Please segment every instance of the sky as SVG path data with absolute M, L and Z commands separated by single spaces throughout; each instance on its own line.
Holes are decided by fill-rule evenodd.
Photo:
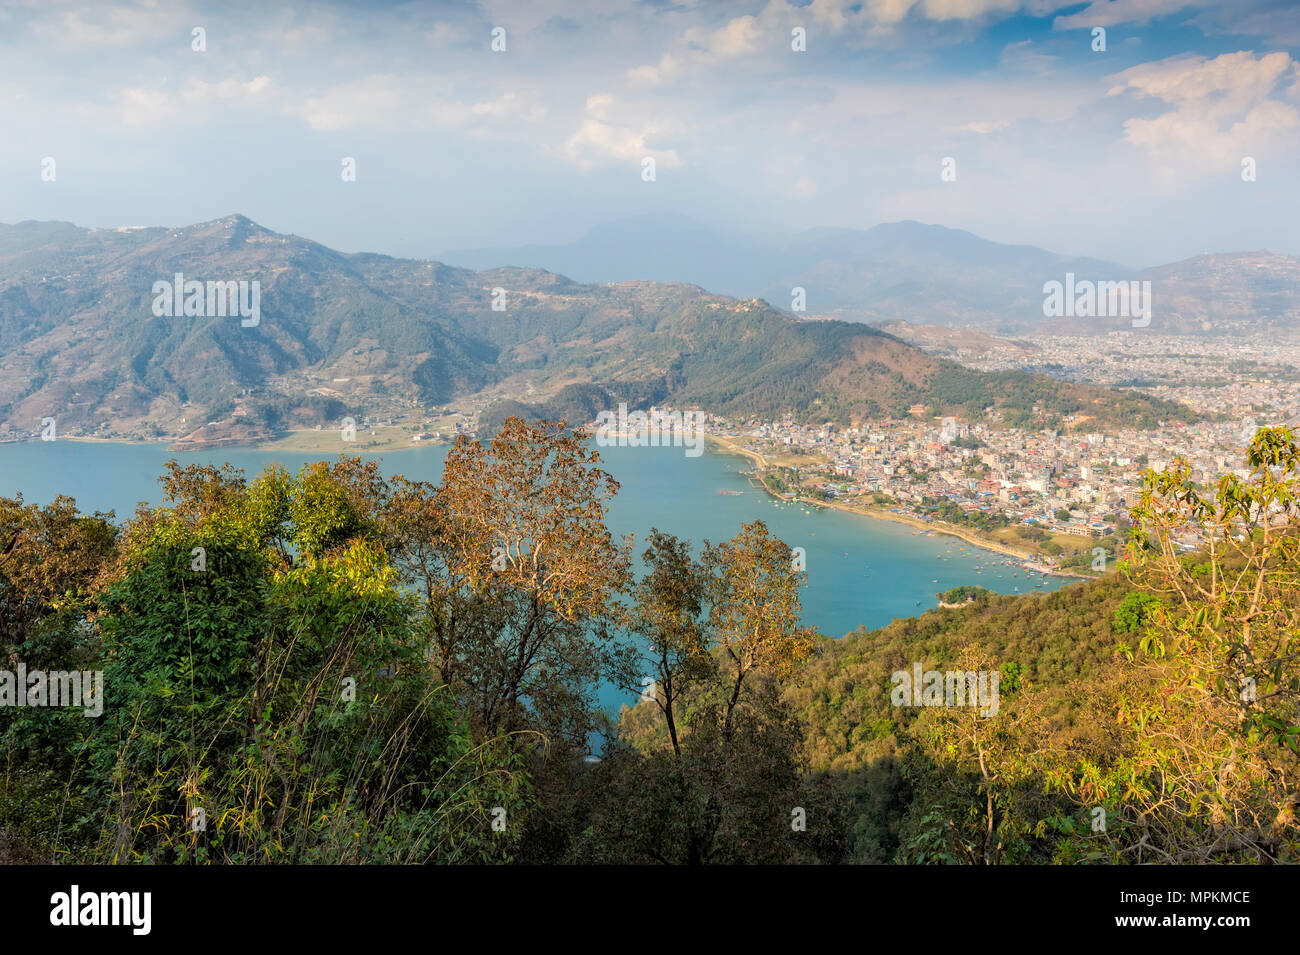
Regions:
M 184 225 L 241 213 L 271 229 L 305 236 L 339 249 L 432 259 L 445 249 L 570 242 L 600 223 L 654 212 L 685 216 L 715 228 L 776 237 L 820 227 L 864 228 L 904 218 L 969 230 L 986 238 L 1145 267 L 1208 252 L 1270 250 L 1300 255 L 1300 5 L 1291 0 L 1110 0 L 1065 4 L 1048 0 L 725 0 L 483 0 L 479 3 L 83 2 L 0 0 L 0 221 L 61 220 L 84 226 Z

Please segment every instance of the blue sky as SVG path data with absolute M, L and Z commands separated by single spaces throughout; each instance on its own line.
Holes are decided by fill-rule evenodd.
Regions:
M 1300 8 L 1292 2 L 935 0 L 656 2 L 624 0 L 493 0 L 477 3 L 132 3 L 5 0 L 0 6 L 0 222 L 55 218 L 87 226 L 180 225 L 240 212 L 270 228 L 304 235 L 341 249 L 430 258 L 449 248 L 571 241 L 599 222 L 647 213 L 684 214 L 712 226 L 764 234 L 912 219 L 968 229 L 985 237 L 1146 266 L 1206 252 L 1262 249 L 1300 254 Z M 343 157 L 356 159 L 356 182 L 341 179 Z M 491 50 L 493 27 L 505 28 L 506 51 Z M 1255 160 L 1257 181 L 1242 182 L 1243 158 Z M 1106 29 L 1106 51 L 1093 51 L 1093 27 Z M 940 179 L 945 156 L 955 160 L 956 181 Z M 806 52 L 791 49 L 795 28 L 806 31 Z M 645 158 L 656 161 L 654 182 L 641 178 Z M 205 30 L 206 50 L 193 50 L 194 28 Z M 41 179 L 45 158 L 55 159 L 53 182 Z

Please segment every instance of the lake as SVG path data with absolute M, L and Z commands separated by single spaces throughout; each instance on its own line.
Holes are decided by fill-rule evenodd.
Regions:
M 709 452 L 692 459 L 674 447 L 599 448 L 603 465 L 622 485 L 610 511 L 608 523 L 615 535 L 636 534 L 635 553 L 640 554 L 645 536 L 652 527 L 699 543 L 706 538 L 714 543 L 731 538 L 744 522 L 760 519 L 788 545 L 806 549 L 808 583 L 803 595 L 804 621 L 837 638 L 861 625 L 872 629 L 936 606 L 935 594 L 959 584 L 977 584 L 1002 593 L 1055 590 L 1069 581 L 1065 578 L 1032 576 L 1019 567 L 1005 565 L 1003 557 L 948 536 L 927 536 L 904 524 L 832 510 L 782 503 L 752 487 L 741 472 L 751 466 L 745 458 Z M 230 462 L 252 476 L 273 461 L 291 469 L 329 455 L 236 449 L 181 453 L 168 451 L 165 444 L 114 444 L 58 440 L 0 444 L 0 496 L 21 493 L 27 502 L 45 504 L 61 493 L 75 498 L 82 511 L 115 510 L 119 521 L 130 515 L 137 502 L 161 503 L 162 493 L 157 479 L 170 457 L 184 464 Z M 437 445 L 376 455 L 386 474 L 438 482 L 448 446 Z

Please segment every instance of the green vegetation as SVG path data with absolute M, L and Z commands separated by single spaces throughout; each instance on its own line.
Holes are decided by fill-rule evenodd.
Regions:
M 0 707 L 0 845 L 14 858 L 92 862 L 284 863 L 578 861 L 772 862 L 820 859 L 836 845 L 816 792 L 805 792 L 797 725 L 779 699 L 778 687 L 807 656 L 813 636 L 798 625 L 800 575 L 791 570 L 790 549 L 757 522 L 693 560 L 684 543 L 652 533 L 645 579 L 630 574 L 630 541 L 615 541 L 603 521 L 616 487 L 580 434 L 512 419 L 490 445 L 458 441 L 438 487 L 381 476 L 375 463 L 351 457 L 308 465 L 294 475 L 274 466 L 250 481 L 234 468 L 168 466 L 163 507 L 143 507 L 121 527 L 108 515 L 82 515 L 62 497 L 46 508 L 0 500 L 0 535 L 10 542 L 0 567 L 1 652 L 10 667 L 103 671 L 103 714 L 88 719 L 79 708 Z M 638 688 L 645 673 L 657 673 L 671 720 L 673 754 L 615 737 L 595 767 L 584 761 L 588 738 L 609 725 L 595 698 L 602 681 Z M 796 839 L 786 820 L 793 804 L 808 807 L 810 839 Z M 789 838 L 761 838 L 784 827 Z
M 937 518 L 953 525 L 970 527 L 985 532 L 989 532 L 1009 525 L 1011 521 L 1000 511 L 966 511 L 953 501 L 948 499 L 936 500 L 926 498 L 922 503 L 923 507 Z
M 250 410 L 254 417 L 273 431 L 284 429 L 293 424 L 313 426 L 333 426 L 349 413 L 356 414 L 360 409 L 346 405 L 340 400 L 317 395 L 308 395 L 298 402 L 284 396 L 275 396 L 257 400 L 251 403 Z
M 935 595 L 941 603 L 952 604 L 962 604 L 974 601 L 981 598 L 991 596 L 993 592 L 986 588 L 975 585 L 960 585 Z
M 1134 518 L 1125 572 L 1044 595 L 983 598 L 966 608 L 939 611 L 826 643 L 784 696 L 804 719 L 809 763 L 848 795 L 855 824 L 852 857 L 859 861 L 983 863 L 1295 862 L 1300 838 L 1294 810 L 1300 761 L 1300 673 L 1293 620 L 1298 609 L 1300 449 L 1287 429 L 1260 431 L 1250 449 L 1251 478 L 1225 477 L 1209 490 L 1191 485 L 1185 462 L 1148 476 Z M 938 669 L 998 671 L 1003 698 L 996 718 L 982 718 L 962 707 L 894 708 L 889 699 L 889 674 L 917 663 Z M 1188 526 L 1201 528 L 1202 549 L 1188 554 L 1175 541 Z
M 541 863 L 1083 863 L 1296 862 L 1300 839 L 1295 809 L 1300 761 L 1300 654 L 1294 622 L 1300 610 L 1300 447 L 1287 429 L 1260 429 L 1248 453 L 1252 474 L 1196 487 L 1184 461 L 1146 477 L 1121 572 L 1054 592 L 1011 597 L 964 585 L 937 595 L 948 607 L 832 641 L 799 625 L 803 573 L 760 521 L 702 549 L 652 530 L 634 574 L 632 541 L 611 536 L 604 515 L 618 487 L 579 433 L 510 418 L 489 445 L 458 440 L 438 487 L 385 476 L 356 457 L 246 477 L 232 467 L 168 467 L 163 507 L 142 507 L 121 525 L 112 514 L 82 514 L 64 497 L 43 508 L 0 499 L 0 648 L 7 669 L 103 671 L 103 715 L 87 719 L 80 707 L 0 706 L 0 853 L 5 861 L 196 863 L 520 862 Z M 992 708 L 897 696 L 897 682 L 917 670 L 977 675 L 998 690 Z M 597 707 L 597 686 L 611 683 L 642 694 L 613 721 Z M 605 734 L 599 762 L 586 760 L 589 739 Z M 1189 528 L 1199 529 L 1200 548 L 1182 546 Z
M 772 466 L 762 470 L 761 480 L 765 487 L 772 492 L 779 495 L 799 494 L 803 490 L 797 469 L 789 467 Z

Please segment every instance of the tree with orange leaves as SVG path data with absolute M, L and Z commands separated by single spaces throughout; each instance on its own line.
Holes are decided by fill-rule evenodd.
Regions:
M 621 613 L 617 600 L 629 581 L 630 541 L 616 542 L 604 522 L 607 506 L 619 484 L 598 466 L 599 454 L 587 446 L 585 434 L 551 422 L 531 424 L 512 417 L 487 445 L 460 437 L 448 456 L 433 507 L 444 576 L 429 600 L 429 619 L 438 665 L 481 730 L 491 735 L 533 728 L 580 746 L 595 725 L 594 692 Z

